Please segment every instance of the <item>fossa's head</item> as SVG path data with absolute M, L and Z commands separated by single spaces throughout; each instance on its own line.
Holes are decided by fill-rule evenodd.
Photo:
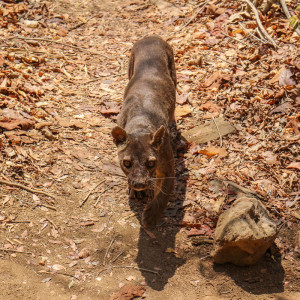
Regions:
M 149 189 L 151 181 L 155 176 L 155 172 L 157 167 L 158 161 L 159 150 L 162 143 L 165 131 L 164 126 L 161 126 L 154 134 L 144 133 L 127 134 L 123 128 L 117 126 L 112 130 L 112 134 L 114 141 L 118 148 L 118 154 L 121 167 L 128 179 L 128 182 L 131 188 L 137 191 Z

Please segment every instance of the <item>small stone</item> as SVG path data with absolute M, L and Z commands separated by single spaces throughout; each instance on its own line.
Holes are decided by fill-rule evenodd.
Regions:
M 135 281 L 136 279 L 136 277 L 134 276 L 129 276 L 125 279 L 128 281 Z
M 85 248 L 84 248 L 79 252 L 78 256 L 80 259 L 87 258 L 90 254 L 89 249 Z
M 215 248 L 212 253 L 213 261 L 220 264 L 230 262 L 236 265 L 242 266 L 254 264 L 260 259 L 275 240 L 277 233 L 277 228 L 276 224 L 271 218 L 267 210 L 259 200 L 252 198 L 243 197 L 236 200 L 232 206 L 220 216 L 217 225 L 215 235 Z
M 32 20 L 24 20 L 23 22 L 26 27 L 34 28 L 38 27 L 39 23 L 38 21 Z

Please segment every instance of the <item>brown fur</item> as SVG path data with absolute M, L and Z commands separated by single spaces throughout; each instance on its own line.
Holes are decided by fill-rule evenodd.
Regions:
M 155 182 L 153 198 L 148 200 L 144 210 L 142 220 L 145 227 L 154 227 L 161 216 L 172 194 L 174 185 L 174 160 L 170 141 L 169 124 L 174 121 L 176 76 L 173 54 L 172 48 L 167 43 L 157 36 L 149 36 L 137 42 L 132 49 L 129 65 L 129 82 L 125 90 L 123 106 L 118 117 L 118 125 L 111 132 L 118 149 L 118 154 L 121 167 L 128 178 L 129 187 L 136 191 L 151 189 L 151 183 Z

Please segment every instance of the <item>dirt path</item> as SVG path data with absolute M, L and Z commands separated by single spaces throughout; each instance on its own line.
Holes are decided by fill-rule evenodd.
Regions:
M 178 116 L 178 126 L 180 130 L 191 128 L 202 119 L 198 114 L 201 94 L 197 90 L 199 83 L 207 74 L 192 67 L 186 68 L 188 62 L 181 58 L 189 48 L 193 49 L 190 58 L 198 52 L 196 46 L 205 27 L 188 29 L 181 28 L 180 15 L 187 14 L 192 17 L 197 3 L 178 1 L 177 6 L 162 6 L 168 2 L 160 1 L 157 5 L 147 1 L 92 1 L 62 0 L 53 2 L 35 1 L 33 15 L 41 24 L 37 27 L 23 26 L 15 36 L 36 36 L 36 47 L 22 39 L 11 39 L 5 47 L 16 55 L 45 57 L 46 61 L 33 67 L 30 76 L 43 83 L 43 91 L 33 111 L 37 118 L 43 111 L 47 125 L 40 125 L 29 137 L 35 142 L 18 144 L 11 140 L 1 166 L 4 178 L 11 181 L 22 181 L 25 185 L 43 190 L 55 196 L 55 199 L 13 187 L 0 185 L 1 205 L 1 243 L 0 262 L 1 299 L 107 299 L 124 285 L 130 283 L 145 286 L 144 298 L 170 300 L 193 299 L 299 299 L 299 252 L 294 253 L 300 239 L 296 219 L 287 219 L 276 246 L 257 266 L 241 268 L 228 265 L 214 266 L 209 256 L 212 246 L 211 232 L 206 239 L 191 240 L 187 235 L 187 227 L 178 226 L 182 220 L 187 224 L 186 212 L 192 207 L 196 214 L 207 217 L 207 224 L 215 227 L 216 216 L 211 218 L 210 190 L 201 187 L 211 178 L 208 160 L 179 148 L 176 159 L 177 184 L 175 200 L 167 211 L 164 219 L 155 232 L 156 240 L 151 239 L 141 228 L 139 222 L 140 204 L 133 201 L 128 204 L 127 185 L 126 180 L 117 166 L 116 153 L 110 133 L 121 104 L 123 91 L 127 81 L 127 66 L 130 50 L 134 42 L 143 36 L 154 33 L 168 40 L 175 49 L 179 83 L 184 95 L 189 92 L 192 115 L 187 113 L 190 117 L 184 119 L 185 112 Z M 218 177 L 233 178 L 224 174 L 236 157 L 232 154 L 226 162 L 219 161 L 219 166 L 210 166 Z M 290 180 L 290 189 L 295 192 L 298 175 Z M 239 142 L 246 131 L 241 132 L 232 138 Z M 223 141 L 227 147 L 233 141 L 225 137 Z M 222 44 L 219 53 L 228 49 Z M 212 59 L 208 67 L 215 67 Z M 50 38 L 60 43 L 47 42 Z M 204 166 L 198 173 L 199 165 Z M 40 131 L 48 127 L 52 130 Z M 199 23 L 205 22 L 205 16 Z M 189 77 L 195 71 L 195 77 Z M 237 142 L 232 148 L 238 148 Z

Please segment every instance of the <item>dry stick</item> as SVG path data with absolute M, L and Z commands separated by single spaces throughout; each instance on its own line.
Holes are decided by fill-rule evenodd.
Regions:
M 174 31 L 177 32 L 181 30 L 190 24 L 205 7 L 208 3 L 208 1 L 204 2 L 206 3 L 202 3 L 197 7 L 201 6 L 196 12 L 190 19 L 189 21 L 180 28 L 177 30 Z
M 0 248 L 0 251 L 4 251 L 18 253 L 27 254 L 31 254 L 29 255 L 34 254 L 32 252 L 20 251 L 12 249 L 10 249 Z
M 276 48 L 278 48 L 277 44 L 275 42 L 267 32 L 263 26 L 260 20 L 259 15 L 253 3 L 248 0 L 242 0 L 245 2 L 250 6 L 255 16 L 256 22 L 258 26 L 263 34 L 272 45 Z
M 95 193 L 95 189 L 99 187 L 105 180 L 104 178 L 100 183 L 99 183 L 90 191 L 89 192 L 84 199 L 80 204 L 80 207 L 82 207 L 85 203 L 89 197 L 92 193 Z
M 99 55 L 104 57 L 105 58 L 109 59 L 108 57 L 103 54 L 91 51 L 87 49 L 81 47 L 68 44 L 53 40 L 44 38 L 28 38 L 17 36 L 16 37 L 12 37 L 8 39 L 19 39 L 27 41 L 33 40 L 42 41 L 53 43 L 54 43 L 65 46 L 79 50 L 88 52 L 94 55 Z
M 102 76 L 99 78 L 91 79 L 91 80 L 81 83 L 82 84 L 88 84 L 93 82 L 98 81 L 102 79 L 102 77 L 116 77 L 125 75 L 128 73 L 126 72 L 125 73 L 115 74 L 100 75 L 98 76 Z
M 111 238 L 113 239 L 111 240 L 109 245 L 106 251 L 103 261 L 103 266 L 105 266 L 106 262 L 106 258 L 111 247 L 115 240 L 115 238 Z
M 112 261 L 113 264 L 125 251 L 123 251 L 119 253 Z
M 34 189 L 29 188 L 21 184 L 17 183 L 10 182 L 5 180 L 1 180 L 0 178 L 0 184 L 6 184 L 6 185 L 18 187 L 23 189 L 34 194 L 40 194 L 45 195 L 51 198 L 52 198 L 57 201 L 57 199 L 52 195 L 40 190 Z
M 48 222 L 52 224 L 55 229 L 58 230 L 58 228 L 56 224 L 50 219 L 46 217 L 45 218 Z
M 82 22 L 72 27 L 68 30 L 69 32 L 78 28 L 88 23 L 88 21 L 89 21 L 94 18 L 99 16 L 98 14 L 96 15 L 94 15 L 90 17 L 84 22 Z
M 106 192 L 107 190 L 111 189 L 111 186 L 108 186 L 104 191 L 100 193 L 94 205 L 94 207 L 96 207 L 100 200 L 100 196 Z
M 2 221 L 4 223 L 30 223 L 30 221 L 4 221 L 6 220 Z
M 42 206 L 53 210 L 56 211 L 57 209 L 53 206 L 48 205 L 40 203 L 41 204 L 36 204 L 35 207 L 38 206 Z
M 43 272 L 43 273 L 55 275 L 55 274 L 62 275 L 70 277 L 72 277 L 72 278 L 77 280 L 80 281 L 80 279 L 76 278 L 74 275 L 62 272 L 54 272 L 47 271 Z
M 109 268 L 131 268 L 141 271 L 149 272 L 154 274 L 158 275 L 158 272 L 151 270 L 138 267 L 132 266 L 112 266 Z
M 257 37 L 245 28 L 242 23 L 239 22 L 239 25 L 250 35 L 255 39 L 263 43 L 264 44 L 268 43 L 268 42 Z
M 250 47 L 250 45 L 246 43 L 239 39 L 233 37 L 227 34 L 223 33 L 224 35 L 236 41 L 241 43 L 246 46 Z
M 290 19 L 292 17 L 286 5 L 285 0 L 280 0 L 280 3 L 285 14 L 288 19 Z M 300 30 L 299 28 L 295 28 L 297 29 L 294 29 L 296 33 L 300 36 Z
M 222 138 L 221 134 L 219 130 L 219 128 L 216 122 L 214 117 L 212 117 L 214 123 L 217 129 L 219 135 L 220 141 L 220 147 L 222 147 Z

